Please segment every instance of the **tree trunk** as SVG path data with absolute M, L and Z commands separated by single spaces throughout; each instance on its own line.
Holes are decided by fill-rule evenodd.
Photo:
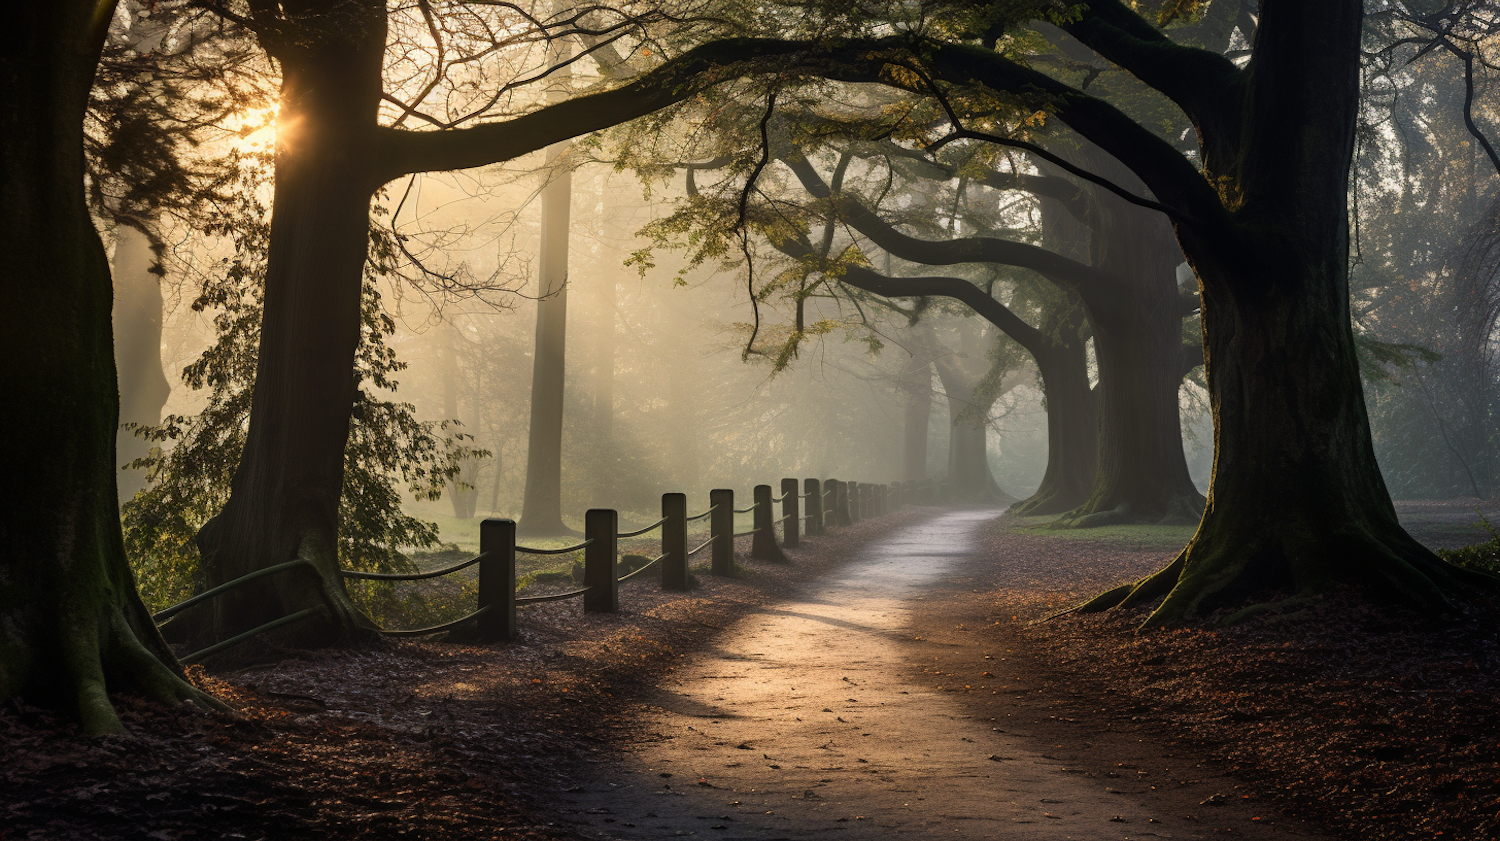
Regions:
M 1175 275 L 1182 256 L 1166 216 L 1131 205 L 1105 190 L 1091 187 L 1096 219 L 1093 229 L 1093 264 L 1108 273 L 1114 282 L 1106 288 L 1087 288 L 1083 295 L 1093 329 L 1099 380 L 1099 463 L 1090 498 L 1067 517 L 1074 527 L 1087 527 L 1126 522 L 1197 522 L 1205 501 L 1191 481 L 1183 448 L 1179 403 L 1182 374 L 1182 304 Z M 1111 157 L 1089 144 L 1084 164 L 1092 170 L 1133 189 L 1141 189 L 1137 178 Z
M 111 283 L 105 250 L 90 218 L 84 195 L 83 119 L 88 96 L 113 4 L 61 0 L 17 6 L 10 12 L 16 29 L 0 60 L 0 78 L 7 91 L 0 108 L 0 305 L 12 317 L 0 337 L 0 391 L 6 395 L 5 425 L 15 445 L 0 448 L 0 474 L 12 488 L 0 515 L 0 700 L 15 697 L 71 709 L 89 733 L 123 731 L 106 691 L 134 687 L 159 701 L 214 703 L 188 685 L 138 596 L 123 544 L 116 498 L 116 438 L 118 409 L 111 329 Z
M 373 164 L 373 129 L 379 100 L 385 28 L 384 4 L 343 2 L 302 20 L 296 38 L 267 44 L 280 63 L 283 77 L 278 125 L 274 199 L 261 340 L 247 441 L 224 509 L 204 526 L 198 537 L 206 584 L 211 587 L 267 566 L 297 558 L 311 562 L 313 569 L 294 570 L 246 585 L 213 601 L 211 637 L 221 639 L 305 608 L 322 608 L 321 618 L 291 630 L 302 644 L 333 640 L 372 626 L 348 600 L 337 558 L 338 510 L 345 444 L 357 385 L 351 373 L 360 327 L 360 278 L 366 257 Z M 188 618 L 189 634 L 202 627 Z
M 451 323 L 446 327 L 447 345 L 444 352 L 443 383 L 445 418 L 463 423 L 461 430 L 471 435 L 478 427 L 477 418 L 472 410 L 460 417 L 459 382 L 462 375 L 459 359 L 464 341 L 457 326 Z M 477 486 L 478 460 L 471 458 L 461 460 L 458 475 L 448 480 L 447 491 L 454 516 L 458 519 L 472 519 L 476 514 L 479 490 Z M 465 423 L 463 417 L 469 418 Z
M 114 255 L 114 297 L 113 321 L 120 402 L 120 424 L 158 425 L 171 389 L 163 370 L 161 355 L 163 300 L 160 284 L 162 275 L 159 245 L 146 233 L 128 224 L 119 224 L 116 229 L 117 240 Z M 144 470 L 123 470 L 128 464 L 149 454 L 149 441 L 122 427 L 117 434 L 117 461 L 122 471 L 118 478 L 118 499 L 122 503 L 132 498 L 148 484 Z
M 932 406 L 932 363 L 927 358 L 914 355 L 901 377 L 900 385 L 905 405 L 903 424 L 902 481 L 919 481 L 927 477 L 928 439 Z
M 1494 580 L 1447 565 L 1406 533 L 1397 518 L 1373 452 L 1350 320 L 1348 293 L 1347 177 L 1353 146 L 1362 8 L 1358 0 L 1304 6 L 1266 0 L 1262 6 L 1243 125 L 1237 138 L 1205 134 L 1209 178 L 1240 203 L 1231 217 L 1178 226 L 1179 239 L 1202 284 L 1206 370 L 1215 425 L 1215 465 L 1204 516 L 1191 543 L 1161 572 L 1093 599 L 1083 610 L 1144 603 L 1167 596 L 1146 621 L 1147 627 L 1202 617 L 1222 607 L 1268 597 L 1288 600 L 1250 605 L 1228 616 L 1228 622 L 1298 604 L 1342 581 L 1368 586 L 1397 601 L 1434 609 L 1448 605 L 1444 591 L 1463 583 Z
M 1005 382 L 991 394 L 980 395 L 978 391 L 983 378 L 962 370 L 958 360 L 951 356 L 939 355 L 935 363 L 946 397 L 949 421 L 948 477 L 950 498 L 958 502 L 994 504 L 1015 502 L 1015 498 L 999 488 L 990 469 L 987 442 L 989 412 L 995 400 L 1020 383 L 1019 371 L 1014 370 L 1005 372 Z M 970 352 L 963 355 L 971 362 L 978 348 L 965 348 Z M 993 337 L 998 335 L 998 329 L 984 331 Z
M 615 487 L 619 479 L 613 438 L 617 341 L 616 326 L 617 289 L 613 271 L 606 271 L 599 284 L 598 315 L 595 338 L 596 346 L 593 417 L 594 431 L 593 442 L 595 467 L 593 471 L 595 482 L 595 497 L 601 505 L 617 507 L 620 501 L 616 498 Z
M 1012 506 L 1011 512 L 1026 516 L 1058 514 L 1072 510 L 1088 499 L 1097 468 L 1098 426 L 1097 401 L 1088 379 L 1086 348 L 1080 336 L 1082 307 L 1064 307 L 1042 326 L 1043 333 L 1057 338 L 1051 348 L 1038 348 L 1033 354 L 1042 383 L 1046 403 L 1048 456 L 1042 481 L 1032 495 Z
M 558 162 L 572 144 L 566 142 L 550 145 L 546 151 L 546 183 L 541 192 L 541 220 L 539 280 L 527 466 L 522 515 L 517 530 L 522 535 L 543 536 L 575 533 L 563 523 L 561 513 L 562 439 L 564 404 L 567 296 L 572 171 Z M 567 74 L 561 71 L 549 92 L 549 101 L 561 101 Z M 567 57 L 560 43 L 548 53 L 558 60 Z

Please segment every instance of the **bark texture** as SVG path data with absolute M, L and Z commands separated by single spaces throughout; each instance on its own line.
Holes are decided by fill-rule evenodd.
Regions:
M 0 336 L 0 387 L 7 396 L 3 419 L 14 444 L 0 449 L 0 474 L 12 488 L 0 515 L 0 699 L 17 697 L 70 709 L 89 733 L 122 731 L 107 692 L 133 687 L 160 701 L 213 703 L 187 684 L 140 599 L 124 551 L 116 498 L 116 438 L 118 410 L 111 324 L 111 283 L 106 253 L 88 212 L 84 195 L 83 121 L 87 100 L 113 4 L 62 0 L 23 5 L 11 11 L 16 30 L 0 59 L 0 82 L 7 92 L 0 106 L 0 306 L 13 317 Z
M 1488 579 L 1447 565 L 1406 533 L 1399 523 L 1373 454 L 1348 308 L 1347 176 L 1353 149 L 1362 7 L 1359 0 L 1298 4 L 1285 0 L 1262 1 L 1252 64 L 1244 73 L 1222 65 L 1187 74 L 1187 61 L 1203 60 L 1194 50 L 1174 65 L 1127 50 L 1087 26 L 1075 30 L 1081 38 L 1182 103 L 1199 130 L 1208 179 L 1168 174 L 1174 165 L 1146 144 L 1103 131 L 1098 114 L 1076 109 L 1068 120 L 1143 174 L 1152 191 L 1191 211 L 1194 221 L 1177 223 L 1178 237 L 1201 282 L 1206 368 L 1215 423 L 1216 457 L 1205 514 L 1192 541 L 1168 567 L 1136 584 L 1106 593 L 1084 606 L 1085 611 L 1148 602 L 1165 595 L 1146 625 L 1181 622 L 1234 606 L 1229 622 L 1292 605 L 1338 584 L 1362 584 L 1403 603 L 1440 609 L 1456 588 Z M 1122 6 L 1108 4 L 1122 25 L 1133 25 Z
M 225 508 L 204 526 L 198 537 L 206 585 L 214 586 L 267 566 L 301 557 L 314 565 L 256 581 L 215 600 L 207 610 L 183 615 L 187 633 L 221 639 L 305 608 L 321 608 L 321 616 L 298 635 L 305 642 L 327 642 L 373 628 L 349 600 L 340 574 L 337 554 L 338 504 L 350 417 L 357 385 L 351 372 L 359 335 L 359 293 L 368 242 L 369 201 L 373 192 L 374 136 L 386 28 L 384 4 L 362 0 L 330 4 L 298 19 L 297 38 L 263 34 L 263 42 L 280 63 L 283 78 L 278 119 L 274 203 L 262 333 L 247 440 Z M 200 618 L 211 612 L 207 629 Z
M 1183 376 L 1181 322 L 1188 311 L 1178 292 L 1175 269 L 1183 260 L 1169 221 L 1163 214 L 1132 205 L 1103 188 L 1091 187 L 1091 263 L 1108 276 L 1108 282 L 1080 288 L 1093 330 L 1098 371 L 1099 441 L 1098 469 L 1088 501 L 1064 518 L 1073 526 L 1086 527 L 1128 522 L 1197 522 L 1205 501 L 1191 481 L 1182 444 L 1179 391 Z M 1113 158 L 1090 144 L 1080 157 L 1090 170 L 1137 191 L 1143 188 L 1138 179 Z

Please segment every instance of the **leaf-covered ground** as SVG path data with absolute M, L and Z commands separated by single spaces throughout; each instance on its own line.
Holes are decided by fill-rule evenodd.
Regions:
M 1154 570 L 1175 554 L 1171 542 L 1138 542 L 1111 535 L 1100 541 L 1081 531 L 1063 535 L 998 523 L 990 528 L 987 548 L 1009 585 L 991 592 L 995 611 L 1031 654 L 1032 668 L 1088 699 L 1078 705 L 1092 714 L 1144 725 L 1163 741 L 1184 738 L 1232 764 L 1237 774 L 1292 814 L 1322 824 L 1338 834 L 1361 839 L 1475 839 L 1500 837 L 1500 599 L 1465 602 L 1454 615 L 1436 617 L 1383 607 L 1352 593 L 1324 599 L 1295 621 L 1257 621 L 1221 630 L 1175 630 L 1135 634 L 1144 611 L 1030 622 L 1096 591 Z M 1433 546 L 1451 547 L 1488 539 L 1470 503 L 1403 503 L 1399 508 L 1412 533 Z
M 520 644 L 490 647 L 407 641 L 351 651 L 296 653 L 255 668 L 193 677 L 239 711 L 233 718 L 167 710 L 124 698 L 120 706 L 135 739 L 83 739 L 50 713 L 12 702 L 0 708 L 0 839 L 129 839 L 246 838 L 400 839 L 575 838 L 575 830 L 551 812 L 554 793 L 571 785 L 567 769 L 613 748 L 631 723 L 631 705 L 737 616 L 832 568 L 891 530 L 928 516 L 919 508 L 812 539 L 783 567 L 750 562 L 743 581 L 700 576 L 702 586 L 686 596 L 659 593 L 651 582 L 625 584 L 619 616 L 587 616 L 566 602 L 524 609 Z M 977 611 L 989 621 L 969 630 L 1003 642 L 1012 676 L 1033 689 L 1026 701 L 1036 718 L 1133 732 L 1181 758 L 1185 752 L 1233 766 L 1245 789 L 1339 836 L 1364 839 L 1494 838 L 1500 813 L 1500 604 L 1475 602 L 1453 617 L 1436 618 L 1386 610 L 1349 596 L 1324 600 L 1296 623 L 1256 622 L 1222 631 L 1184 630 L 1135 635 L 1139 613 L 1030 622 L 1082 595 L 1153 569 L 1171 554 L 1180 535 L 1145 532 L 1059 533 L 998 522 L 988 529 L 984 558 L 946 600 L 932 599 L 924 620 L 939 628 Z M 1485 538 L 1467 506 L 1404 505 L 1419 537 L 1449 547 Z
M 164 709 L 124 696 L 118 703 L 134 738 L 86 739 L 52 713 L 14 702 L 0 704 L 0 839 L 342 839 L 571 839 L 576 831 L 558 824 L 543 805 L 553 792 L 572 785 L 564 769 L 578 759 L 608 749 L 613 729 L 628 725 L 620 697 L 648 690 L 691 648 L 706 643 L 733 618 L 854 555 L 867 542 L 927 514 L 911 509 L 806 540 L 787 566 L 748 561 L 749 537 L 738 541 L 746 576 L 733 581 L 696 573 L 699 585 L 689 594 L 662 593 L 649 573 L 622 586 L 619 615 L 585 615 L 574 601 L 523 607 L 520 643 L 466 647 L 435 642 L 391 642 L 359 650 L 291 653 L 263 666 L 210 675 L 194 668 L 190 677 L 237 710 L 233 717 Z

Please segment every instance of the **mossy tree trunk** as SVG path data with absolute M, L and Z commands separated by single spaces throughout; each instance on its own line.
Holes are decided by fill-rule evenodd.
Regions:
M 111 323 L 111 279 L 103 245 L 90 219 L 84 196 L 83 122 L 88 95 L 114 4 L 58 0 L 20 5 L 10 12 L 15 28 L 0 59 L 0 82 L 7 93 L 0 103 L 0 306 L 11 316 L 0 338 L 0 388 L 6 396 L 5 426 L 13 444 L 0 449 L 0 474 L 11 489 L 0 515 L 0 700 L 17 696 L 73 710 L 88 733 L 122 731 L 107 692 L 131 687 L 165 702 L 209 701 L 188 684 L 139 598 L 124 551 L 116 498 L 116 431 L 118 409 Z

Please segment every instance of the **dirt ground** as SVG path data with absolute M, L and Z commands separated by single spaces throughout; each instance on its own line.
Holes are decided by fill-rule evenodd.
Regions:
M 892 533 L 934 516 L 933 509 L 910 509 L 808 541 L 783 567 L 753 563 L 745 580 L 711 579 L 685 598 L 660 593 L 651 584 L 625 584 L 620 615 L 586 616 L 567 603 L 526 608 L 520 643 L 490 647 L 407 641 L 351 651 L 301 653 L 262 667 L 193 677 L 239 710 L 234 718 L 164 710 L 125 698 L 121 710 L 135 738 L 84 739 L 49 713 L 12 702 L 0 706 L 0 839 L 141 838 L 598 838 L 568 803 L 581 768 L 599 767 L 642 742 L 642 714 L 736 622 L 798 593 Z M 909 612 L 910 635 L 932 641 L 931 664 L 908 664 L 903 675 L 982 722 L 1001 698 L 1025 725 L 1005 728 L 1068 768 L 1150 792 L 1150 786 L 1190 791 L 1191 810 L 1124 816 L 1141 837 L 1180 837 L 1210 816 L 1237 810 L 1336 838 L 1495 838 L 1500 802 L 1500 684 L 1495 665 L 1500 607 L 1485 601 L 1443 619 L 1401 614 L 1348 598 L 1326 600 L 1294 629 L 1257 622 L 1226 631 L 1131 632 L 1138 616 L 1091 617 L 1036 624 L 1030 621 L 1058 604 L 1160 565 L 1171 547 L 1042 535 L 996 522 L 979 532 L 981 562 L 936 581 Z M 1420 537 L 1448 545 L 1470 541 L 1464 505 L 1402 507 Z M 1004 672 L 961 653 L 970 647 L 1004 658 Z M 1118 750 L 1135 744 L 1136 761 L 1107 761 Z

